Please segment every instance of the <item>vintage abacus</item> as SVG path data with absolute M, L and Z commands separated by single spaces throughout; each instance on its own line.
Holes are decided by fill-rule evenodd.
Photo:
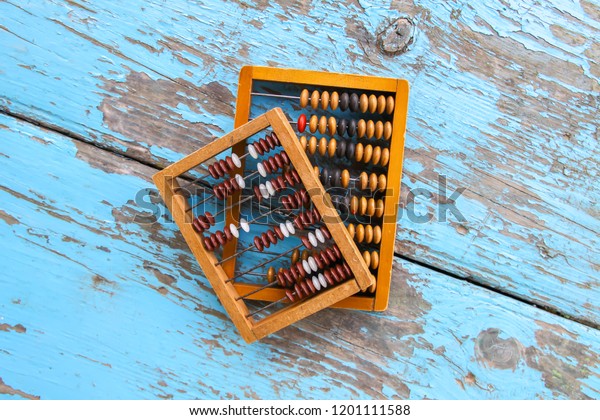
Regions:
M 273 107 L 282 107 L 291 124 L 295 125 L 300 145 L 309 158 L 313 168 L 330 195 L 351 237 L 361 251 L 364 261 L 376 278 L 376 283 L 370 288 L 333 305 L 339 307 L 381 311 L 387 308 L 389 298 L 404 147 L 409 87 L 407 80 L 300 70 L 247 66 L 240 72 L 235 121 L 236 128 L 246 123 L 255 115 Z M 266 291 L 251 297 L 275 301 L 279 295 Z M 235 285 L 240 293 L 251 293 L 256 287 L 239 282 Z
M 373 286 L 375 279 L 339 217 L 338 213 L 322 186 L 285 115 L 278 107 L 255 118 L 226 135 L 157 173 L 153 179 L 181 232 L 230 317 L 246 341 L 252 342 L 331 305 Z M 258 304 L 266 295 L 271 302 Z M 247 215 L 254 210 L 260 213 Z

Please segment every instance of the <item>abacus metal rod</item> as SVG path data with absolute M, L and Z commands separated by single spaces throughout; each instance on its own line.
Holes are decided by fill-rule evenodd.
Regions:
M 256 96 L 275 97 L 277 97 L 287 99 L 300 99 L 300 96 L 285 95 L 279 94 L 273 94 L 257 92 L 252 92 L 251 95 Z
M 246 271 L 236 275 L 226 280 L 226 282 L 230 282 L 237 278 L 238 278 L 248 273 L 253 271 L 258 268 L 260 268 L 272 262 L 293 251 L 302 247 L 303 245 L 301 244 L 276 256 L 260 264 L 253 267 Z
M 268 304 L 261 308 L 260 308 L 257 310 L 246 315 L 246 318 L 248 318 L 265 310 L 277 304 L 282 302 L 287 299 L 287 296 L 284 296 L 284 297 L 278 300 Z
M 277 284 L 278 282 L 277 280 L 262 286 L 247 293 L 241 296 L 237 296 L 236 300 L 240 300 L 252 295 L 258 292 L 273 286 Z

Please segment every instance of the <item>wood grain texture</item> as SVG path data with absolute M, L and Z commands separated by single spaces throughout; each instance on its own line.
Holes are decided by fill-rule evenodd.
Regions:
M 396 253 L 594 325 L 599 325 L 598 197 L 598 132 L 597 128 L 600 14 L 594 2 L 559 0 L 526 5 L 515 1 L 481 2 L 477 4 L 349 1 L 340 3 L 277 1 L 192 3 L 181 1 L 133 1 L 118 5 L 99 2 L 45 2 L 0 2 L 0 45 L 4 51 L 0 66 L 0 108 L 65 130 L 102 147 L 153 165 L 165 166 L 231 128 L 238 70 L 245 64 L 295 67 L 406 78 L 412 86 L 404 170 L 404 209 L 399 220 Z M 405 53 L 391 56 L 378 49 L 378 34 L 405 15 L 415 26 L 413 39 Z M 453 202 L 464 219 L 449 211 Z M 453 191 L 464 188 L 463 194 L 457 197 Z
M 151 187 L 152 168 L 5 116 L 0 116 L 0 160 L 4 177 L 0 190 L 1 284 L 0 305 L 0 398 L 16 398 L 487 398 L 600 398 L 600 332 L 515 300 L 396 258 L 390 309 L 382 314 L 328 309 L 249 347 L 236 333 L 174 224 L 163 218 L 153 224 L 147 196 L 136 204 L 137 193 Z

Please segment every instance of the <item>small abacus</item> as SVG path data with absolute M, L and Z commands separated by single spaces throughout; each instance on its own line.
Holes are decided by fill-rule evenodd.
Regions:
M 395 239 L 407 113 L 409 85 L 406 80 L 299 70 L 249 66 L 243 68 L 240 74 L 235 124 L 239 126 L 250 120 L 255 114 L 274 107 L 282 107 L 291 125 L 295 127 L 299 142 L 331 200 L 362 256 L 363 260 L 377 280 L 368 290 L 334 305 L 340 307 L 371 310 L 385 310 L 388 304 Z M 252 296 L 266 300 L 278 300 L 277 296 L 262 291 Z M 235 286 L 243 293 L 252 292 L 253 286 L 239 283 Z
M 344 227 L 331 200 L 325 193 L 291 126 L 280 109 L 273 109 L 161 171 L 153 178 L 176 223 L 226 310 L 245 340 L 249 342 L 259 339 L 307 316 L 373 286 L 375 279 L 369 271 L 369 262 L 352 242 L 349 231 Z M 260 299 L 265 293 L 270 296 L 271 303 L 247 306 L 248 299 Z M 381 240 L 381 232 L 368 231 L 370 241 Z M 258 206 L 262 210 L 257 216 L 248 212 Z M 206 173 L 199 177 L 193 173 L 203 169 Z M 246 288 L 236 287 L 242 281 Z M 350 182 L 345 174 L 344 183 Z M 216 207 L 218 211 L 208 211 Z

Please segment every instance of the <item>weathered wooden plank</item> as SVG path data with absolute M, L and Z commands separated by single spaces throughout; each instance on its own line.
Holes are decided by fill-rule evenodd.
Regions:
M 412 86 L 404 181 L 407 202 L 417 193 L 415 211 L 436 216 L 426 223 L 406 213 L 400 221 L 397 252 L 594 324 L 599 322 L 598 293 L 598 147 L 596 121 L 598 82 L 598 7 L 590 2 L 554 1 L 525 6 L 517 2 L 425 5 L 394 2 L 377 6 L 366 2 L 341 4 L 280 2 L 191 4 L 174 2 L 134 2 L 109 6 L 93 3 L 32 2 L 17 6 L 8 2 L 0 4 L 3 19 L 0 38 L 6 56 L 0 65 L 3 88 L 0 104 L 10 110 L 67 129 L 121 153 L 161 165 L 191 151 L 195 145 L 232 128 L 232 105 L 238 69 L 248 63 L 337 70 L 408 78 Z M 380 52 L 376 36 L 387 22 L 405 14 L 416 22 L 415 38 L 407 54 L 391 57 Z M 468 189 L 456 202 L 463 221 L 446 212 L 451 191 L 463 187 Z M 439 175 L 447 176 L 448 192 L 440 191 Z
M 506 297 L 404 261 L 396 259 L 390 309 L 382 314 L 328 309 L 254 345 L 245 345 L 234 329 L 172 223 L 147 223 L 147 206 L 135 204 L 137 193 L 151 186 L 150 175 L 154 172 L 145 166 L 5 116 L 0 116 L 0 163 L 4 169 L 0 197 L 0 288 L 0 398 L 17 398 L 453 398 L 598 398 L 600 393 L 600 332 Z

